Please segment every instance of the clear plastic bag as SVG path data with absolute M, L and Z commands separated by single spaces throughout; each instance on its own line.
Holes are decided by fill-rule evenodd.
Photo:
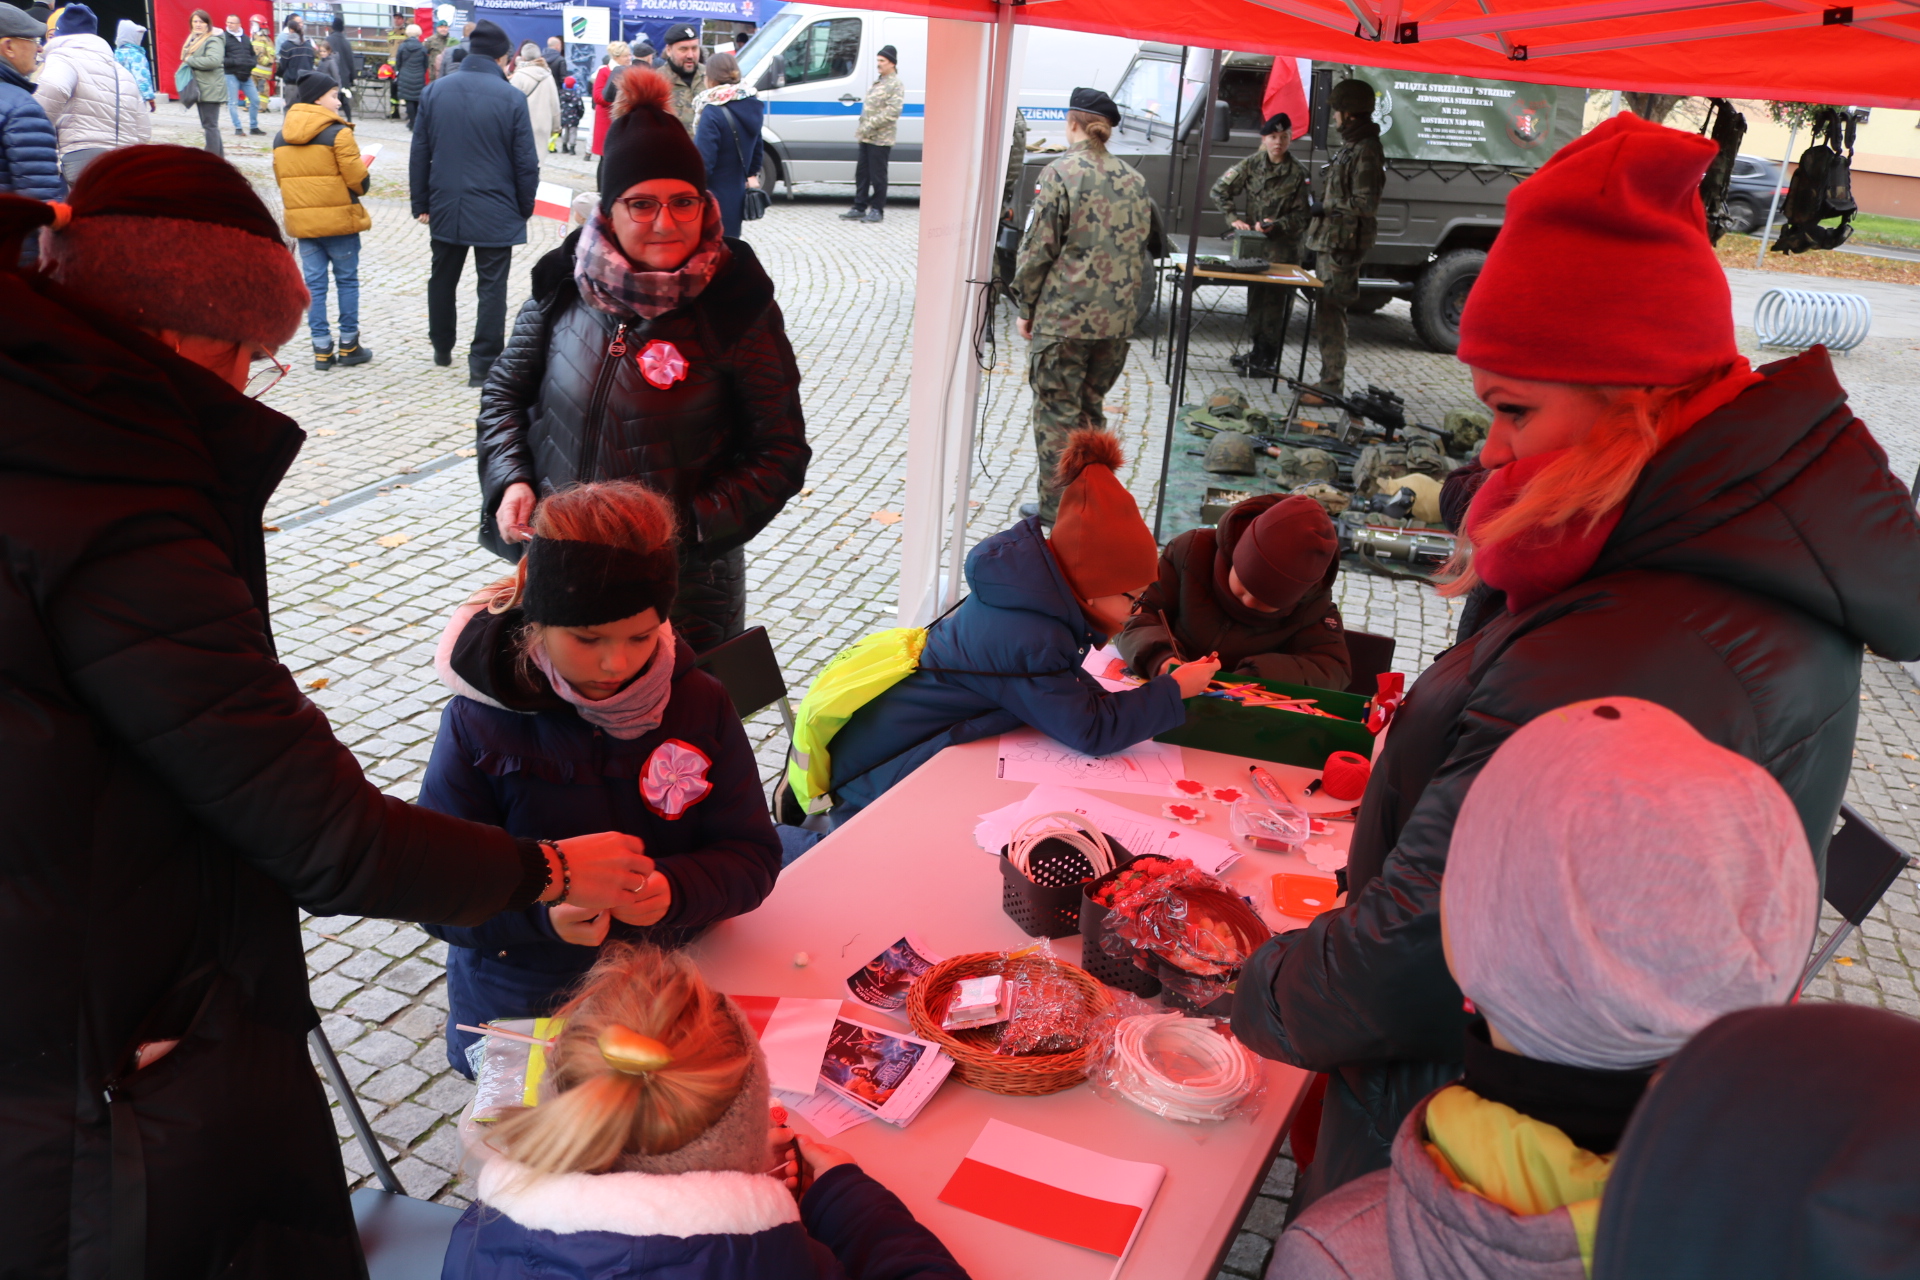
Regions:
M 1253 910 L 1222 882 L 1183 859 L 1172 861 L 1149 878 L 1115 897 L 1101 946 L 1116 959 L 1129 959 L 1132 950 L 1149 951 L 1163 962 L 1158 971 L 1162 983 L 1198 1008 L 1231 991 L 1240 966 L 1271 933 Z
M 1012 1056 L 1042 1055 L 1070 1052 L 1086 1044 L 1092 1019 L 1082 990 L 1066 973 L 1048 945 L 1026 954 L 1026 963 L 1009 967 L 1007 978 L 1012 990 L 1012 1011 L 996 1035 L 995 1054 Z
M 1123 996 L 1093 1023 L 1088 1077 L 1097 1092 L 1110 1099 L 1120 1099 L 1178 1123 L 1207 1124 L 1257 1113 L 1265 1094 L 1265 1074 L 1259 1059 L 1242 1045 L 1216 1020 L 1163 1010 L 1135 997 Z

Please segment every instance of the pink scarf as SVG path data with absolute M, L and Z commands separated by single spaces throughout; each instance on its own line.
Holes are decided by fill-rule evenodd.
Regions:
M 582 297 L 593 307 L 621 319 L 654 319 L 696 298 L 730 259 L 730 251 L 724 243 L 718 201 L 708 192 L 701 240 L 687 260 L 674 271 L 653 271 L 637 268 L 621 249 L 605 216 L 596 211 L 582 227 L 576 253 L 574 279 Z
M 533 644 L 528 647 L 529 656 L 546 677 L 556 694 L 574 707 L 581 718 L 621 740 L 633 740 L 658 728 L 671 695 L 671 679 L 675 661 L 675 638 L 670 623 L 663 623 L 658 632 L 659 640 L 650 663 L 625 689 L 607 700 L 588 700 L 555 671 L 543 645 Z
M 1506 593 L 1508 611 L 1517 615 L 1581 580 L 1592 568 L 1623 515 L 1624 503 L 1590 524 L 1577 519 L 1540 533 L 1527 532 L 1498 543 L 1484 543 L 1477 532 L 1521 497 L 1528 483 L 1568 450 L 1559 450 L 1522 458 L 1493 470 L 1475 495 L 1464 524 L 1474 548 L 1473 569 L 1482 580 Z M 1732 365 L 1725 377 L 1701 390 L 1683 409 L 1683 421 L 1675 438 L 1764 378 L 1751 370 L 1743 356 Z

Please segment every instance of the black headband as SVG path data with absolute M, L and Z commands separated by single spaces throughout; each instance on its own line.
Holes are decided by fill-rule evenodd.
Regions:
M 521 607 L 528 621 L 555 626 L 592 627 L 628 618 L 654 607 L 665 620 L 677 592 L 677 557 L 670 546 L 644 555 L 623 548 L 597 543 L 537 537 L 529 545 L 526 555 L 527 577 Z

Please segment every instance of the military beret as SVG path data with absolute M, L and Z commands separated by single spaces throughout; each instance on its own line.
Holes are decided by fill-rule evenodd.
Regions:
M 1069 105 L 1072 110 L 1084 111 L 1102 116 L 1113 124 L 1118 124 L 1121 117 L 1117 107 L 1109 95 L 1098 90 L 1084 87 L 1077 87 L 1072 92 Z
M 690 24 L 681 23 L 669 26 L 664 34 L 663 45 L 671 45 L 682 41 L 698 39 L 698 32 Z
M 1261 126 L 1259 132 L 1263 136 L 1283 131 L 1291 132 L 1291 122 L 1289 117 L 1286 113 L 1282 112 L 1269 117 Z

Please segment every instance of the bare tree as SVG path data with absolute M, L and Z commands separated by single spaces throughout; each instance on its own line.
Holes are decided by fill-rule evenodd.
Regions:
M 1637 116 L 1652 123 L 1663 123 L 1675 108 L 1687 95 L 1675 95 L 1628 92 L 1624 94 L 1627 109 Z

